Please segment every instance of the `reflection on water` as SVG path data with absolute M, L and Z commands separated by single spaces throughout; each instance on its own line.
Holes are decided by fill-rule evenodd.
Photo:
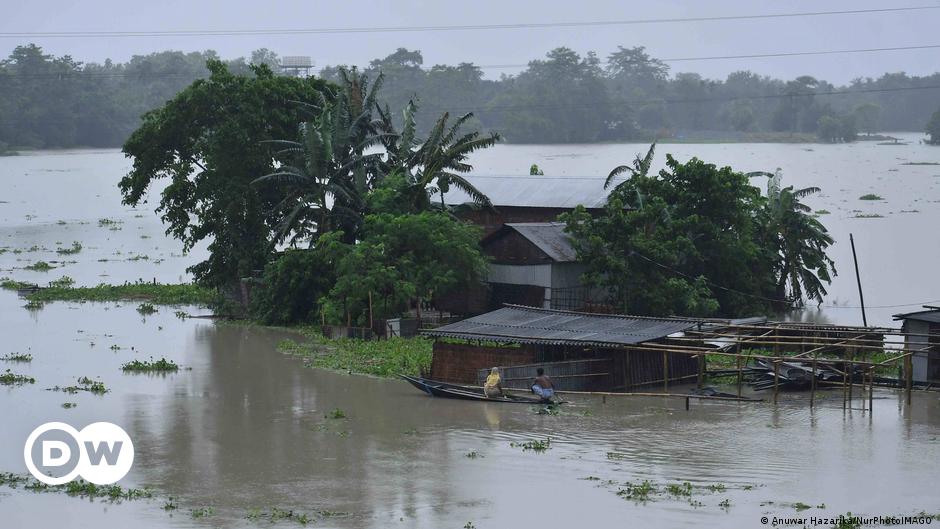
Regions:
M 0 366 L 37 378 L 36 385 L 0 388 L 0 471 L 25 472 L 21 448 L 29 431 L 42 422 L 61 420 L 80 426 L 103 419 L 123 426 L 134 439 L 138 456 L 124 486 L 153 486 L 162 497 L 178 497 L 181 510 L 165 512 L 162 499 L 113 504 L 0 488 L 0 518 L 5 526 L 256 527 L 244 516 L 254 507 L 349 513 L 316 522 L 323 527 L 462 527 L 470 520 L 478 527 L 529 526 L 537 517 L 546 528 L 620 524 L 641 527 L 755 526 L 762 514 L 794 514 L 793 502 L 827 506 L 805 514 L 937 512 L 933 483 L 940 458 L 940 410 L 936 393 L 917 393 L 911 409 L 893 392 L 877 392 L 874 414 L 843 410 L 840 393 L 823 393 L 811 411 L 804 395 L 785 395 L 780 405 L 694 403 L 687 413 L 682 402 L 651 398 L 574 399 L 559 416 L 537 415 L 532 407 L 431 399 L 400 382 L 307 369 L 297 360 L 274 351 L 285 332 L 175 318 L 170 307 L 143 318 L 131 304 L 52 303 L 37 312 L 26 311 L 14 293 L 0 290 L 0 353 L 30 352 L 33 362 Z M 857 305 L 847 239 L 851 230 L 859 247 L 866 299 L 873 306 L 940 298 L 940 286 L 927 282 L 940 252 L 937 232 L 921 229 L 938 221 L 937 167 L 899 165 L 905 161 L 940 161 L 940 150 L 914 145 L 884 149 L 861 144 L 828 146 L 748 145 L 668 145 L 659 148 L 682 159 L 692 154 L 744 170 L 784 168 L 785 184 L 822 186 L 825 191 L 811 205 L 833 212 L 824 219 L 840 242 L 833 250 L 840 272 L 824 308 L 798 317 L 858 324 L 858 309 L 831 307 Z M 0 248 L 0 274 L 41 283 L 67 274 L 83 285 L 146 278 L 177 282 L 200 254 L 183 256 L 151 212 L 121 207 L 115 183 L 128 164 L 115 150 L 0 158 Z M 475 162 L 481 172 L 524 174 L 533 162 L 552 175 L 604 174 L 645 146 L 504 146 L 481 153 Z M 695 491 L 696 507 L 685 499 L 659 498 L 643 506 L 617 497 L 617 483 L 647 479 L 659 484 L 688 481 L 697 486 L 725 484 L 724 492 Z M 122 373 L 121 363 L 152 356 L 173 359 L 185 369 L 163 376 Z M 84 248 L 59 269 L 44 273 L 22 270 L 30 261 L 61 259 L 53 250 L 78 239 Z M 99 377 L 111 391 L 103 396 L 46 391 L 50 387 L 72 385 L 79 376 Z M 511 447 L 510 443 L 552 437 L 552 448 L 541 455 Z M 869 321 L 887 325 L 895 307 L 870 310 Z M 886 203 L 860 204 L 856 197 L 871 191 L 887 197 Z M 212 506 L 216 515 L 194 520 L 188 509 Z M 885 214 L 881 219 L 854 219 L 855 209 Z M 344 411 L 346 419 L 325 418 L 336 407 Z M 116 226 L 97 224 L 102 217 L 120 221 Z M 60 407 L 66 401 L 79 403 L 73 410 Z
M 253 526 L 245 517 L 249 509 L 279 507 L 309 512 L 323 510 L 349 514 L 324 520 L 322 525 L 342 527 L 459 527 L 471 520 L 479 527 L 527 524 L 535 511 L 543 513 L 546 528 L 630 520 L 644 527 L 699 527 L 703 523 L 751 523 L 764 513 L 791 513 L 784 503 L 826 504 L 825 512 L 911 513 L 935 508 L 931 484 L 940 455 L 938 395 L 918 393 L 911 412 L 894 392 L 877 392 L 874 415 L 855 410 L 843 412 L 840 392 L 823 393 L 812 412 L 804 395 L 787 395 L 780 405 L 695 403 L 687 413 L 682 402 L 653 398 L 576 398 L 557 416 L 539 415 L 529 406 L 438 400 L 423 395 L 405 383 L 303 368 L 299 360 L 274 351 L 285 332 L 193 320 L 179 321 L 167 311 L 142 319 L 131 306 L 52 304 L 31 316 L 10 293 L 1 293 L 0 327 L 8 350 L 33 352 L 35 359 L 14 369 L 35 377 L 38 384 L 0 391 L 6 427 L 0 433 L 0 470 L 25 472 L 21 457 L 22 444 L 31 428 L 50 419 L 81 425 L 105 419 L 123 426 L 136 442 L 137 460 L 124 486 L 152 486 L 161 494 L 180 498 L 181 509 L 171 516 L 162 510 L 162 499 L 109 506 L 66 497 L 2 490 L 0 515 L 18 522 L 59 520 L 71 511 L 109 525 L 132 519 L 145 526 Z M 696 508 L 685 500 L 662 497 L 643 506 L 617 497 L 615 483 L 647 480 L 660 484 L 690 481 L 695 487 Z M 122 373 L 119 366 L 128 359 L 166 355 L 186 368 L 166 377 Z M 103 396 L 45 391 L 84 375 L 100 377 L 112 391 Z M 542 455 L 512 447 L 509 443 L 551 437 L 553 447 Z M 205 520 L 191 518 L 187 509 L 212 506 L 217 513 Z M 345 420 L 325 417 L 337 407 L 346 413 Z M 728 489 L 716 494 L 703 489 L 719 482 Z M 878 488 L 858 487 L 877 474 Z M 69 399 L 79 407 L 65 411 L 59 404 Z M 733 506 L 726 511 L 717 505 L 727 498 Z

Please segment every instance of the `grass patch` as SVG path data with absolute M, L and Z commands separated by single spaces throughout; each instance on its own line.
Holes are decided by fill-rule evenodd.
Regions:
M 174 372 L 179 370 L 179 366 L 174 362 L 164 358 L 154 361 L 151 357 L 150 361 L 133 360 L 133 361 L 123 364 L 121 368 L 123 371 L 130 372 Z
M 167 284 L 139 282 L 134 284 L 116 285 L 100 284 L 94 287 L 51 286 L 29 295 L 30 299 L 40 301 L 90 301 L 101 302 L 105 301 L 146 300 L 151 304 L 168 305 L 207 305 L 216 299 L 215 291 L 192 284 Z
M 87 377 L 79 377 L 77 385 L 64 387 L 56 386 L 48 390 L 53 391 L 60 391 L 71 394 L 77 393 L 80 391 L 86 391 L 98 395 L 102 395 L 110 391 L 106 387 L 102 381 L 93 380 Z
M 348 418 L 346 414 L 342 409 L 336 408 L 331 411 L 323 417 L 330 419 L 343 419 Z
M 25 353 L 9 353 L 0 357 L 0 361 L 15 362 L 31 362 L 33 358 L 31 354 Z
M 59 279 L 52 281 L 48 284 L 50 288 L 64 288 L 72 286 L 75 282 L 74 279 L 68 276 L 64 276 Z
M 859 197 L 859 200 L 867 200 L 871 201 L 880 200 L 885 200 L 880 196 L 876 194 L 868 193 L 870 194 L 866 194 Z
M 6 277 L 0 279 L 0 288 L 7 290 L 16 290 L 28 288 L 33 286 L 33 284 L 25 282 L 17 281 L 16 281 Z
M 143 315 L 148 315 L 156 313 L 157 311 L 153 304 L 149 303 L 142 303 L 136 308 L 137 312 Z
M 651 495 L 656 493 L 657 490 L 653 483 L 648 480 L 644 480 L 642 483 L 636 484 L 629 482 L 615 494 L 625 499 L 640 502 L 645 502 L 649 500 Z
M 10 369 L 7 369 L 4 373 L 0 374 L 0 384 L 7 385 L 12 385 L 33 384 L 36 382 L 35 378 L 20 374 L 12 373 Z
M 510 447 L 520 448 L 524 451 L 532 451 L 538 453 L 543 453 L 551 448 L 551 441 L 549 437 L 544 440 L 538 440 L 528 441 L 521 443 L 511 442 Z
M 815 213 L 817 215 L 824 215 L 832 213 L 828 210 L 824 209 L 819 209 L 821 210 L 816 210 Z
M 883 218 L 883 215 L 871 213 L 858 213 L 853 217 L 856 218 Z
M 309 367 L 323 368 L 384 377 L 394 377 L 400 374 L 418 376 L 430 368 L 432 349 L 432 341 L 421 337 L 407 338 L 395 337 L 387 340 L 327 339 L 317 332 L 308 330 L 302 332 L 309 342 L 300 343 L 287 339 L 278 345 L 278 350 L 284 353 L 301 356 L 306 359 L 305 365 Z
M 72 481 L 61 485 L 48 485 L 43 483 L 31 476 L 11 473 L 0 473 L 0 484 L 13 488 L 17 488 L 21 486 L 25 489 L 35 492 L 61 492 L 73 496 L 88 498 L 100 498 L 114 501 L 153 498 L 153 493 L 150 489 L 124 488 L 118 485 L 96 485 L 81 479 Z
M 81 252 L 83 247 L 81 243 L 77 241 L 74 241 L 71 247 L 65 248 L 57 248 L 56 253 L 62 255 L 72 255 Z
M 55 267 L 44 261 L 38 261 L 24 267 L 24 269 L 34 271 L 49 271 Z

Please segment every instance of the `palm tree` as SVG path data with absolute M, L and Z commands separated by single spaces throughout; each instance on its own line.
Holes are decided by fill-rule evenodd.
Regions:
M 373 118 L 377 93 L 382 81 L 382 75 L 370 86 L 365 75 L 343 69 L 341 73 L 343 81 L 342 89 L 330 99 L 322 95 L 314 103 L 301 103 L 313 114 L 309 120 L 298 126 L 298 140 L 279 140 L 271 142 L 283 147 L 275 154 L 283 161 L 275 172 L 258 178 L 255 183 L 272 183 L 284 197 L 276 208 L 284 213 L 275 243 L 307 240 L 312 244 L 324 233 L 337 229 L 343 230 L 345 242 L 354 242 L 358 235 L 366 208 L 366 196 L 382 178 L 382 153 L 367 151 L 396 134 L 388 130 L 384 121 Z
M 635 192 L 636 198 L 636 202 L 635 207 L 638 209 L 642 207 L 644 202 L 644 197 L 639 188 L 635 186 L 636 182 L 630 182 L 634 179 L 647 178 L 653 161 L 656 144 L 655 140 L 650 146 L 646 155 L 642 159 L 638 153 L 630 165 L 621 165 L 614 168 L 607 177 L 604 184 L 604 189 L 608 189 L 616 178 L 621 175 L 627 173 L 629 174 L 628 178 L 614 187 L 610 195 L 620 194 L 628 188 L 632 188 Z
M 782 173 L 779 168 L 775 173 L 749 173 L 748 176 L 769 176 L 765 214 L 768 239 L 777 257 L 775 268 L 777 280 L 775 288 L 775 297 L 791 306 L 802 306 L 804 297 L 821 303 L 827 292 L 823 282 L 830 283 L 836 272 L 833 261 L 826 255 L 826 250 L 834 241 L 823 224 L 812 213 L 812 209 L 800 201 L 807 196 L 820 192 L 819 187 L 807 187 L 795 190 L 793 186 L 781 188 Z
M 460 134 L 460 129 L 474 114 L 468 113 L 457 118 L 452 124 L 448 124 L 449 113 L 444 112 L 433 125 L 424 141 L 417 140 L 415 116 L 418 104 L 410 100 L 403 112 L 403 125 L 401 133 L 387 139 L 385 146 L 389 154 L 387 163 L 389 172 L 399 172 L 405 175 L 410 185 L 416 203 L 426 203 L 428 198 L 436 192 L 440 194 L 441 209 L 446 210 L 445 195 L 452 186 L 466 193 L 474 203 L 486 207 L 491 207 L 490 199 L 462 175 L 472 171 L 472 166 L 466 161 L 470 154 L 477 150 L 494 146 L 501 138 L 496 132 L 485 136 L 477 131 Z M 386 121 L 390 121 L 386 110 Z

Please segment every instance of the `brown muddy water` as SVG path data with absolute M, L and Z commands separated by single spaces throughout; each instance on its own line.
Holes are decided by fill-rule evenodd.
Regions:
M 780 404 L 692 403 L 655 398 L 573 398 L 558 415 L 541 415 L 533 407 L 429 399 L 401 382 L 303 368 L 301 360 L 275 352 L 286 332 L 175 317 L 173 307 L 143 318 L 132 303 L 51 303 L 37 311 L 27 311 L 15 293 L 0 290 L 0 356 L 12 352 L 32 353 L 32 363 L 0 363 L 0 368 L 36 377 L 35 385 L 0 386 L 0 472 L 26 473 L 21 450 L 31 429 L 53 419 L 79 426 L 104 419 L 124 427 L 136 445 L 136 462 L 121 486 L 154 488 L 156 498 L 115 503 L 0 487 L 0 527 L 264 527 L 271 522 L 246 518 L 252 509 L 342 513 L 315 519 L 314 527 L 519 527 L 524 526 L 761 527 L 761 517 L 853 514 L 892 515 L 940 512 L 940 502 L 933 484 L 940 469 L 940 394 L 917 392 L 910 409 L 894 391 L 876 390 L 873 413 L 843 409 L 840 392 L 824 393 L 811 411 L 804 395 L 785 395 Z M 128 164 L 115 150 L 34 154 L 0 159 L 0 248 L 0 276 L 42 283 L 68 274 L 80 284 L 157 278 L 160 282 L 186 279 L 185 267 L 201 255 L 184 256 L 149 211 L 121 207 L 113 185 Z M 695 152 L 722 162 L 739 150 L 744 171 L 782 166 L 790 183 L 809 185 L 786 166 L 814 167 L 826 195 L 812 205 L 833 211 L 826 223 L 880 249 L 866 253 L 872 296 L 882 304 L 940 298 L 936 284 L 926 285 L 938 251 L 936 166 L 899 166 L 898 155 L 913 161 L 940 161 L 940 151 L 921 146 L 886 147 L 856 146 L 664 145 L 661 152 Z M 513 147 L 500 150 L 505 161 L 537 162 L 550 173 L 553 148 L 568 166 L 581 159 L 601 173 L 614 159 L 613 147 Z M 616 495 L 625 483 L 648 480 L 662 491 L 668 484 L 692 483 L 691 497 L 661 493 L 642 503 Z M 152 357 L 176 360 L 184 369 L 168 375 L 126 374 L 119 367 L 127 361 Z M 71 385 L 81 376 L 100 378 L 111 391 L 103 395 L 60 393 L 46 388 Z M 73 261 L 43 274 L 22 269 L 39 260 Z M 552 448 L 540 454 L 511 444 L 549 438 Z M 884 204 L 858 204 L 857 197 L 872 191 L 890 199 Z M 84 246 L 79 254 L 60 256 L 54 251 L 76 240 Z M 884 218 L 855 219 L 852 209 L 884 211 Z M 617 161 L 627 161 L 640 146 L 620 146 Z M 841 304 L 852 304 L 850 290 L 834 286 Z M 195 519 L 190 510 L 212 507 L 213 515 Z M 891 279 L 888 263 L 903 270 L 904 280 Z M 169 495 L 180 507 L 172 512 L 162 508 Z M 830 310 L 825 315 L 840 322 L 846 310 Z M 851 267 L 840 258 L 843 282 Z M 339 407 L 347 418 L 325 417 Z M 497 165 L 490 152 L 482 165 Z M 898 213 L 914 204 L 919 213 Z M 103 217 L 121 222 L 98 226 Z M 918 222 L 926 229 L 905 234 Z M 797 502 L 813 507 L 798 514 Z

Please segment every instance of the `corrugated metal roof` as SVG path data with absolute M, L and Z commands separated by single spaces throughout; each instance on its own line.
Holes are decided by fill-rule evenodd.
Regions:
M 477 176 L 466 176 L 467 180 L 488 197 L 495 206 L 514 206 L 571 208 L 580 205 L 590 208 L 600 208 L 605 205 L 608 193 L 603 187 L 604 177 L 550 177 L 534 175 L 530 176 Z M 470 197 L 458 189 L 452 187 L 445 195 L 445 202 L 454 205 L 473 201 Z M 439 197 L 435 200 L 436 193 L 431 200 L 439 203 Z
M 516 231 L 535 245 L 552 259 L 557 262 L 573 262 L 577 260 L 577 255 L 569 235 L 564 232 L 565 225 L 561 223 L 547 222 L 549 223 L 507 223 L 506 226 Z
M 430 336 L 518 343 L 561 345 L 591 345 L 605 347 L 615 347 L 640 343 L 665 337 L 671 334 L 691 328 L 700 322 L 693 320 L 665 319 L 573 312 L 511 305 L 495 311 L 423 332 L 423 334 Z
M 908 319 L 933 323 L 940 323 L 940 309 L 930 309 L 928 310 L 918 311 L 909 313 L 897 314 L 892 317 L 896 320 L 901 320 Z

